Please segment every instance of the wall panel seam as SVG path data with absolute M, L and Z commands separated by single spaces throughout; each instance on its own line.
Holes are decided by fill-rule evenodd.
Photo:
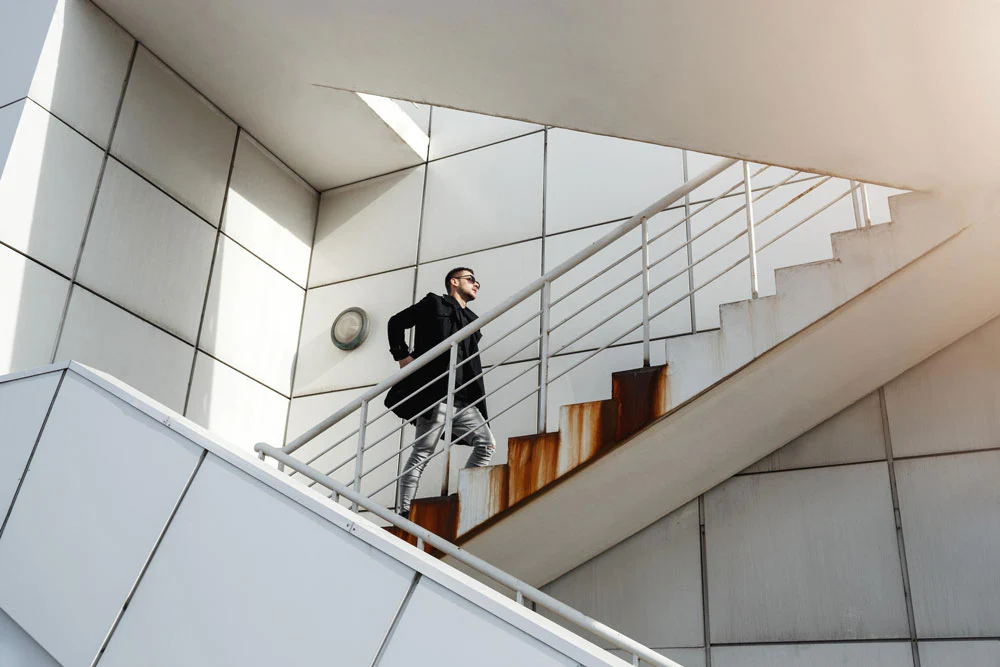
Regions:
M 85 248 L 110 155 L 111 146 L 122 111 L 125 97 L 138 50 L 138 41 L 133 41 L 132 51 L 122 84 L 110 133 L 108 139 L 108 145 L 105 149 L 98 175 L 80 243 L 70 280 L 70 286 L 65 299 L 57 328 L 49 361 L 54 362 L 56 358 L 63 333 L 69 308 Z
M 0 239 L 0 246 L 1 246 L 41 267 L 69 281 L 72 280 L 70 276 L 48 265 L 44 262 L 19 249 L 12 246 Z
M 287 445 L 292 403 L 291 396 L 294 396 L 300 358 L 300 353 L 302 342 L 302 333 L 310 281 L 315 258 L 315 246 L 322 203 L 322 195 L 317 190 L 316 199 L 316 209 L 313 222 L 313 232 L 310 247 L 309 262 L 307 267 L 306 286 L 303 292 L 302 304 L 298 329 L 296 335 L 296 347 L 293 360 L 290 394 L 286 414 L 286 418 L 283 436 L 282 446 Z
M 908 568 L 896 477 L 892 446 L 891 432 L 885 395 L 884 385 L 878 389 L 878 393 L 887 466 L 890 485 L 890 491 L 894 517 L 894 527 L 897 539 L 898 553 L 901 570 L 901 575 L 913 663 L 914 667 L 921 667 L 918 646 L 918 641 L 912 597 L 912 591 Z
M 141 567 L 139 572 L 99 648 L 90 666 L 95 667 L 103 656 L 110 642 L 146 573 L 179 509 L 189 490 L 209 451 L 203 449 L 193 469 L 172 508 L 148 555 Z
M 21 475 L 5 515 L 2 523 L 0 523 L 0 539 L 1 539 L 27 475 L 36 452 L 66 375 L 67 371 L 62 369 L 60 376 L 45 414 L 42 421 Z
M 371 663 L 371 667 L 377 667 L 381 661 L 388 647 L 394 633 L 406 609 L 421 578 L 421 572 L 415 572 L 398 608 L 393 615 L 388 628 Z
M 228 201 L 228 197 L 238 149 L 240 140 L 241 128 L 237 126 L 220 214 L 219 224 L 216 230 L 216 236 L 210 261 L 209 268 L 198 327 L 196 332 L 193 357 L 191 363 L 182 414 L 187 415 L 196 366 L 204 325 L 214 274 L 216 261 L 223 234 L 222 228 Z

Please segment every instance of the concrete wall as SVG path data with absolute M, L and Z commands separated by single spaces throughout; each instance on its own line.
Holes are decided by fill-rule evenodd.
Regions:
M 429 159 L 422 165 L 322 193 L 288 432 L 293 437 L 396 370 L 384 337 L 387 318 L 430 292 L 444 292 L 443 277 L 452 266 L 471 265 L 483 285 L 473 308 L 481 314 L 683 182 L 701 173 L 718 159 L 712 156 L 457 111 L 400 103 L 430 132 Z M 761 294 L 774 293 L 773 268 L 831 257 L 829 233 L 855 225 L 849 196 L 759 254 Z M 642 365 L 638 332 L 550 386 L 547 427 L 556 429 L 559 405 L 610 397 L 610 372 Z M 653 322 L 652 335 L 657 339 L 718 327 L 718 304 L 750 297 L 748 265 L 744 262 L 695 295 L 693 304 L 686 298 Z M 527 371 L 489 402 L 495 415 L 536 386 L 536 373 L 527 366 L 540 354 L 533 344 L 486 378 L 488 391 Z M 757 233 L 761 245 L 847 189 L 847 183 L 835 179 L 763 223 Z M 368 342 L 353 352 L 340 352 L 329 343 L 329 327 L 336 314 L 352 304 L 367 309 L 374 327 Z M 641 316 L 637 305 L 611 324 L 573 345 L 551 361 L 551 375 L 560 374 Z M 743 203 L 741 186 L 728 198 L 694 220 L 689 233 L 681 225 L 653 247 L 652 259 L 666 254 Z M 641 292 L 635 280 L 552 335 L 554 348 L 560 346 Z M 495 463 L 506 461 L 506 437 L 535 432 L 536 406 L 532 397 L 497 419 L 492 426 L 499 442 Z M 638 254 L 631 262 L 594 281 L 552 311 L 553 324 L 640 268 Z M 665 306 L 688 291 L 687 260 L 682 251 L 653 271 L 653 283 L 683 272 L 652 297 L 653 309 Z M 638 245 L 637 232 L 616 243 L 554 286 L 553 297 Z M 695 286 L 708 280 L 746 253 L 745 238 L 689 271 Z M 746 228 L 742 212 L 694 242 L 696 259 Z M 759 220 L 816 182 L 790 182 L 755 207 Z M 537 329 L 537 320 L 483 356 L 487 364 L 499 363 L 529 340 Z M 485 329 L 485 342 L 526 318 L 539 304 L 533 298 Z M 742 178 L 738 166 L 698 192 L 698 199 L 711 198 Z M 869 187 L 874 222 L 888 222 L 887 189 Z M 425 473 L 419 494 L 435 494 L 444 468 L 439 460 L 433 460 Z M 772 168 L 755 179 L 755 189 L 778 183 L 792 172 Z M 653 220 L 662 227 L 683 217 L 684 202 Z M 357 427 L 354 423 L 344 432 L 317 440 L 308 452 L 317 451 Z M 369 492 L 396 474 L 387 468 L 374 477 Z M 329 456 L 319 462 L 326 471 L 345 457 Z M 453 467 L 463 466 L 467 450 L 462 448 L 453 459 Z M 663 345 L 656 345 L 653 363 L 662 363 Z M 394 497 L 390 488 L 379 499 L 391 504 Z M 353 466 L 343 467 L 344 481 L 352 477 Z
M 1000 467 L 1000 322 L 996 319 L 943 350 L 860 401 L 699 498 L 546 586 L 547 592 L 687 665 L 704 665 L 710 652 L 712 665 L 743 667 L 762 665 L 913 665 L 912 646 L 919 650 L 920 665 L 986 667 L 1000 663 L 1000 613 L 995 603 L 1000 593 L 996 555 L 1000 549 L 1000 494 L 996 482 Z
M 106 371 L 247 449 L 259 440 L 283 441 L 319 194 L 270 155 L 268 151 L 98 9 L 86 0 L 0 3 L 0 62 L 0 374 L 72 358 Z
M 124 385 L 77 364 L 61 364 L 27 374 L 0 377 L 0 559 L 0 659 L 3 665 L 62 666 L 343 664 L 348 665 L 466 665 L 501 666 L 519 664 L 552 667 L 619 667 L 626 664 L 322 497 L 302 490 L 246 454 L 226 447 L 188 419 L 148 401 Z

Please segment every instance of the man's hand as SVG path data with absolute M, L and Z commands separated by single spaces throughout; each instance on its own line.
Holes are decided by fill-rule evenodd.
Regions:
M 414 360 L 412 356 L 408 356 L 405 358 L 401 359 L 398 361 L 400 369 L 402 369 L 403 368 Z

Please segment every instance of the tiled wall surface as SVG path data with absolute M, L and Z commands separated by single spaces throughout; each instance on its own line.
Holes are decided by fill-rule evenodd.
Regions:
M 915 646 L 921 665 L 991 667 L 1000 663 L 1000 613 L 995 602 L 1000 596 L 1000 574 L 995 561 L 1000 545 L 1000 492 L 995 481 L 1000 473 L 1000 354 L 999 318 L 973 332 L 709 492 L 549 584 L 545 590 L 583 612 L 687 665 L 707 664 L 743 667 L 789 665 L 913 667 Z M 904 581 L 913 595 L 909 604 L 904 594 Z
M 451 110 L 403 105 L 428 117 L 429 160 L 423 165 L 322 193 L 292 404 L 322 396 L 329 409 L 339 408 L 358 388 L 371 387 L 397 370 L 386 349 L 386 320 L 430 291 L 443 293 L 443 276 L 453 266 L 470 265 L 483 285 L 473 308 L 481 314 L 611 230 L 614 226 L 685 182 L 685 166 L 691 178 L 713 165 L 718 158 L 675 149 Z M 744 239 L 688 271 L 686 251 L 669 254 L 715 221 L 695 218 L 690 232 L 683 223 L 684 208 L 681 204 L 657 217 L 653 233 L 677 226 L 652 246 L 653 259 L 670 255 L 651 271 L 651 284 L 667 284 L 651 296 L 652 311 L 674 305 L 650 324 L 654 340 L 717 327 L 719 304 L 750 297 L 749 270 L 745 261 L 689 299 L 689 278 L 699 285 L 727 268 L 747 251 Z M 641 321 L 641 304 L 635 304 L 596 331 L 573 341 L 641 293 L 641 283 L 635 278 L 552 333 L 552 349 L 564 348 L 552 362 L 553 376 L 586 358 L 592 351 Z M 641 330 L 636 330 L 551 385 L 547 410 L 548 429 L 557 428 L 559 405 L 610 397 L 610 372 L 641 366 Z M 773 268 L 831 257 L 830 232 L 855 226 L 850 196 L 764 250 L 759 257 L 761 294 L 774 293 Z M 845 181 L 834 180 L 780 212 L 778 206 L 818 183 L 797 177 L 768 196 L 766 188 L 792 175 L 791 171 L 771 167 L 753 179 L 760 198 L 756 211 L 759 218 L 775 213 L 758 231 L 759 244 L 764 244 L 848 187 Z M 348 353 L 338 351 L 329 343 L 329 327 L 337 313 L 349 306 L 361 306 L 372 316 L 372 336 L 361 348 Z M 552 309 L 553 324 L 641 269 L 639 254 L 591 282 Z M 486 364 L 521 364 L 539 358 L 537 318 L 483 354 Z M 637 229 L 553 285 L 554 298 L 640 244 Z M 494 462 L 504 462 L 507 437 L 535 432 L 535 398 L 530 398 L 493 424 L 499 447 Z M 534 296 L 484 329 L 483 346 L 528 317 L 540 304 Z M 705 254 L 746 227 L 743 212 L 695 240 L 695 251 Z M 869 187 L 873 222 L 888 222 L 887 189 Z M 433 495 L 442 472 L 440 461 L 432 461 L 421 486 L 421 495 Z M 293 406 L 289 435 L 301 433 L 317 420 Z M 717 218 L 742 205 L 742 184 L 719 206 Z M 520 397 L 505 389 L 506 397 L 491 397 L 491 412 L 496 413 Z M 494 372 L 487 376 L 487 391 L 500 387 L 509 377 Z M 725 190 L 714 182 L 697 192 L 702 201 Z M 740 182 L 742 170 L 737 166 L 718 179 L 729 184 Z M 653 346 L 654 363 L 662 363 L 662 345 Z M 457 455 L 456 467 L 466 458 L 464 448 Z M 537 381 L 537 373 L 531 370 L 523 379 Z
M 284 440 L 319 194 L 91 3 L 81 0 L 46 1 L 16 9 L 18 21 L 0 22 L 0 49 L 17 48 L 18 58 L 0 59 L 0 314 L 0 374 L 70 358 L 109 372 L 247 450 L 260 440 L 279 443 Z

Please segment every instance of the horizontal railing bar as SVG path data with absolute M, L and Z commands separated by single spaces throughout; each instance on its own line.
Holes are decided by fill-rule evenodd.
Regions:
M 667 229 L 650 239 L 649 244 L 680 226 L 702 211 L 724 198 L 743 184 L 742 178 L 726 190 L 696 210 L 677 221 Z M 641 245 L 608 265 L 553 301 L 549 307 L 553 307 L 583 287 L 604 274 L 622 262 L 641 251 Z M 756 173 L 762 173 L 763 168 Z
M 633 216 L 629 220 L 566 260 L 555 268 L 533 281 L 485 314 L 442 341 L 426 353 L 319 423 L 282 448 L 284 452 L 291 453 L 360 407 L 362 402 L 370 401 L 391 386 L 418 371 L 456 342 L 462 340 L 477 331 L 540 290 L 545 283 L 553 281 L 640 225 L 642 221 L 658 213 L 738 162 L 735 158 L 721 161 L 692 180 L 677 188 Z
M 466 551 L 426 529 L 392 512 L 359 493 L 336 481 L 323 477 L 280 449 L 262 445 L 260 451 L 297 470 L 335 493 L 363 507 L 386 522 L 420 539 L 432 547 L 487 576 L 491 579 L 531 600 L 577 626 L 608 641 L 629 653 L 639 655 L 642 659 L 660 667 L 683 667 L 677 663 L 563 603 L 553 597 Z
M 846 197 L 859 188 L 860 184 L 850 188 L 843 194 L 819 209 L 815 211 L 802 220 L 762 245 L 758 250 L 758 253 L 771 245 L 799 227 Z

